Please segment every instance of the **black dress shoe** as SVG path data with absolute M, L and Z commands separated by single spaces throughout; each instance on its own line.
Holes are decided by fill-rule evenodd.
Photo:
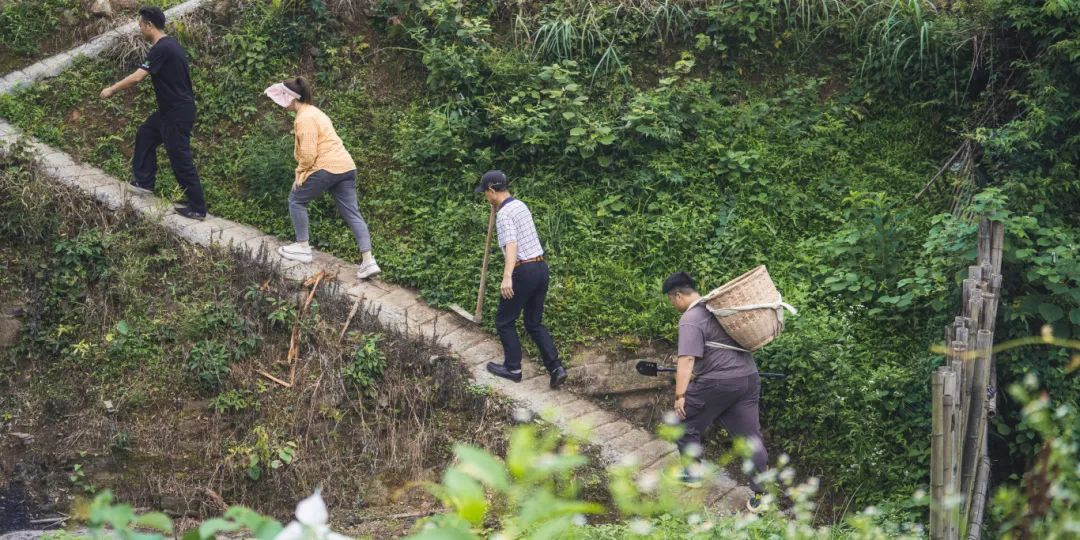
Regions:
M 176 209 L 177 214 L 190 219 L 201 221 L 205 219 L 207 215 L 205 211 L 200 212 L 193 210 L 189 207 L 180 207 Z
M 489 362 L 486 367 L 487 371 L 499 377 L 507 379 L 516 382 L 520 382 L 522 378 L 522 374 L 520 370 L 515 373 L 510 371 L 502 364 L 493 362 Z
M 550 389 L 557 389 L 564 383 L 567 378 L 567 373 L 563 366 L 558 366 L 550 375 Z
M 133 180 L 128 183 L 130 188 L 139 193 L 143 194 L 152 195 L 153 193 L 153 186 L 145 186 L 140 184 Z

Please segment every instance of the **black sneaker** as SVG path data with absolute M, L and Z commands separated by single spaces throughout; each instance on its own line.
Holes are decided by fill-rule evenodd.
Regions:
M 149 195 L 153 195 L 153 186 L 148 187 L 140 184 L 133 179 L 128 185 L 131 189 L 139 193 Z
M 520 370 L 513 372 L 508 369 L 502 364 L 493 362 L 489 362 L 486 367 L 487 371 L 499 377 L 507 379 L 516 382 L 520 382 L 522 378 L 522 374 Z
M 563 366 L 558 366 L 550 375 L 550 389 L 556 390 L 564 383 L 567 378 L 567 373 Z
M 205 219 L 207 215 L 205 211 L 201 212 L 195 211 L 188 207 L 179 207 L 176 209 L 176 213 L 186 218 L 201 221 Z

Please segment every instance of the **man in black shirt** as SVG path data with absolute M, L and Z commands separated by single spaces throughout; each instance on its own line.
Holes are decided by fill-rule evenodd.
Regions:
M 159 7 L 145 7 L 139 10 L 139 28 L 144 38 L 153 43 L 144 63 L 132 74 L 101 92 L 101 98 L 109 98 L 117 92 L 133 86 L 151 76 L 159 108 L 138 128 L 132 162 L 133 180 L 129 183 L 132 188 L 147 193 L 152 192 L 156 178 L 157 168 L 157 146 L 164 145 L 177 181 L 186 194 L 188 205 L 177 208 L 177 212 L 185 217 L 201 220 L 205 218 L 207 208 L 197 170 L 193 162 L 190 139 L 196 116 L 196 108 L 186 53 L 178 41 L 164 33 L 165 14 Z

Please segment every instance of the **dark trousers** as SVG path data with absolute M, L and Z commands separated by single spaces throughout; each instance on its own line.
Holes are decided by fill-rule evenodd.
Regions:
M 700 447 L 703 436 L 718 418 L 731 436 L 745 438 L 752 449 L 752 461 L 757 473 L 766 472 L 768 456 L 761 433 L 759 415 L 760 377 L 756 372 L 749 376 L 718 380 L 696 379 L 691 382 L 685 394 L 685 409 L 686 417 L 682 423 L 686 431 L 677 442 L 680 452 L 684 452 L 689 445 L 696 444 Z M 763 490 L 752 478 L 750 486 L 754 492 L 762 494 Z
M 549 270 L 546 262 L 540 261 L 521 265 L 513 271 L 512 278 L 514 296 L 510 299 L 500 298 L 495 324 L 501 341 L 504 353 L 504 366 L 510 370 L 520 370 L 522 357 L 520 340 L 516 327 L 516 319 L 524 310 L 524 324 L 526 331 L 537 346 L 546 369 L 551 372 L 561 365 L 554 342 L 548 330 L 542 323 L 544 304 L 549 284 Z
M 163 143 L 173 171 L 178 183 L 185 193 L 190 209 L 201 212 L 206 212 L 206 204 L 203 191 L 190 147 L 190 139 L 196 116 L 195 105 L 177 107 L 165 113 L 156 110 L 137 130 L 134 153 L 132 160 L 132 171 L 135 182 L 148 189 L 153 189 L 158 168 L 156 150 Z

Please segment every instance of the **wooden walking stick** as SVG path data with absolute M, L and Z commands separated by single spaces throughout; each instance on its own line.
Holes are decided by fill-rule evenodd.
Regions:
M 481 324 L 483 313 L 483 302 L 485 293 L 486 277 L 490 256 L 490 250 L 496 219 L 496 209 L 494 205 L 490 205 L 490 210 L 481 271 L 479 288 L 475 311 L 472 315 L 456 304 L 449 305 L 451 309 L 460 316 L 476 324 Z

